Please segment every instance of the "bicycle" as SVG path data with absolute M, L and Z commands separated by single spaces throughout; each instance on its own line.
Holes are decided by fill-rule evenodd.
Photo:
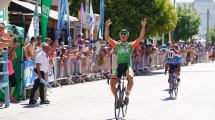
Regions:
M 114 106 L 115 116 L 116 120 L 120 119 L 120 112 L 122 113 L 122 117 L 125 117 L 127 112 L 127 106 L 129 105 L 124 104 L 125 99 L 126 95 L 126 93 L 125 80 L 127 80 L 127 78 L 123 75 L 122 79 L 119 80 L 117 87 L 117 97 L 115 97 L 115 101 Z
M 173 73 L 170 73 L 169 78 L 169 94 L 171 99 L 175 98 L 176 100 L 178 93 L 178 84 L 177 77 L 175 71 L 175 69 Z

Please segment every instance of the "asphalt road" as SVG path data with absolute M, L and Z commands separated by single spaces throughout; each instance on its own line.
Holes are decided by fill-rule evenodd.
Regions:
M 135 83 L 134 84 L 133 90 L 130 96 L 130 102 L 127 113 L 126 120 L 215 120 L 215 63 L 206 63 L 202 64 L 197 64 L 185 67 L 182 68 L 181 79 L 181 83 L 179 87 L 179 94 L 177 99 L 173 100 L 169 99 L 169 95 L 167 91 L 166 91 L 168 87 L 167 78 L 168 77 L 163 74 L 163 70 L 155 71 L 145 76 L 136 76 L 134 79 Z M 42 105 L 28 106 L 28 100 L 16 104 L 12 104 L 9 108 L 0 109 L 0 120 L 112 120 L 114 117 L 114 106 L 113 108 L 114 99 L 110 91 L 110 87 L 106 84 L 106 80 L 97 81 L 65 86 L 52 89 L 53 93 L 49 93 L 48 97 L 52 104 L 46 105 Z

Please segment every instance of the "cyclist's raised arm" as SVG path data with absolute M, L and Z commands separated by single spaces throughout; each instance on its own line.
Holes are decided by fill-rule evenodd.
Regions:
M 116 47 L 117 43 L 118 42 L 114 41 L 111 37 L 110 39 L 109 32 L 109 27 L 111 24 L 112 23 L 110 19 L 108 19 L 107 21 L 106 19 L 105 30 L 105 39 L 112 47 Z
M 142 39 L 143 40 L 145 33 L 145 27 L 147 22 L 145 17 L 144 20 L 141 20 L 141 24 L 142 26 L 139 38 L 138 38 L 134 41 L 130 43 L 132 47 L 132 48 L 136 48 L 140 43 Z

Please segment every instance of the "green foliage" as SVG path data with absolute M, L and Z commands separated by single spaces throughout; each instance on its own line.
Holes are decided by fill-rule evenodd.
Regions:
M 215 28 L 214 28 L 210 30 L 209 35 L 209 42 L 214 45 L 215 43 Z
M 141 27 L 141 20 L 145 17 L 146 17 L 148 22 L 147 25 L 146 32 L 146 36 L 151 36 L 164 34 L 174 30 L 177 23 L 177 16 L 175 8 L 171 4 L 170 0 L 105 0 L 105 19 L 106 21 L 109 17 L 111 19 L 113 23 L 110 27 L 110 29 L 111 37 L 115 39 L 119 39 L 119 31 L 124 28 L 129 30 L 130 34 L 130 40 L 133 40 L 139 37 L 139 35 Z M 86 1 L 84 0 L 72 0 L 71 9 L 71 13 L 75 13 L 76 16 L 77 14 L 79 9 L 80 3 Z M 99 13 L 99 0 L 93 0 L 93 7 L 94 13 Z
M 182 5 L 183 6 L 178 6 L 177 11 L 178 16 L 179 18 L 178 23 L 174 32 L 174 40 L 178 41 L 179 40 L 181 39 L 186 41 L 187 40 L 198 33 L 198 31 L 200 24 L 200 15 L 194 10 L 188 6 Z
M 111 18 L 111 19 L 113 23 L 111 26 L 111 30 L 112 36 L 114 39 L 118 39 L 118 34 L 121 29 L 124 28 L 128 29 L 131 32 L 130 39 L 133 40 L 140 36 L 139 35 L 141 27 L 140 22 L 141 24 L 141 20 L 146 16 L 147 20 L 146 36 L 151 36 L 169 32 L 170 31 L 174 30 L 175 27 L 177 22 L 177 17 L 175 9 L 174 9 L 169 0 L 116 0 L 114 1 L 110 1 L 106 2 L 106 8 L 105 17 L 106 19 Z

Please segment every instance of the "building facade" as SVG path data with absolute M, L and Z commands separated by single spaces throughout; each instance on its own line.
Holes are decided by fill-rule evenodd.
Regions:
M 193 4 L 192 4 L 194 9 L 196 9 L 196 10 L 200 15 L 201 20 L 201 24 L 199 28 L 199 34 L 201 38 L 206 39 L 207 39 L 207 31 L 212 28 L 215 28 L 215 2 L 212 0 L 194 0 Z

